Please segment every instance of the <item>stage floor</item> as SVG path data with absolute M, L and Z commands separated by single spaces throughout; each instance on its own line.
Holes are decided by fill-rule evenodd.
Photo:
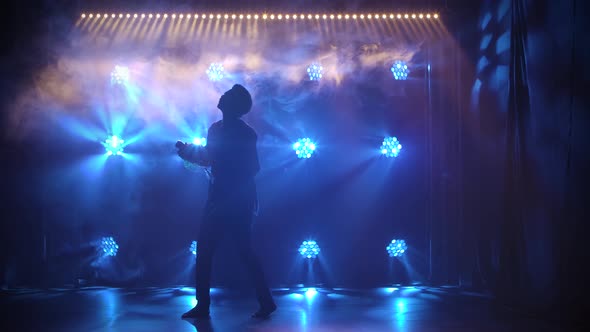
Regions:
M 258 308 L 253 296 L 229 289 L 213 289 L 212 294 L 211 320 L 201 322 L 190 319 L 182 320 L 179 316 L 195 304 L 194 288 L 153 288 L 131 289 L 92 287 L 76 289 L 53 289 L 45 290 L 23 289 L 2 290 L 0 307 L 3 316 L 0 331 L 200 331 L 368 331 L 559 331 L 565 329 L 531 317 L 494 309 L 489 298 L 483 295 L 461 291 L 451 287 L 417 287 L 381 288 L 373 290 L 285 288 L 272 290 L 279 309 L 268 320 L 257 320 L 249 317 Z

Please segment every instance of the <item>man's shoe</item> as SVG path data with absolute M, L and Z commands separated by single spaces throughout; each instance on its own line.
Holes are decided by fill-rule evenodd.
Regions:
M 271 305 L 267 306 L 262 306 L 257 312 L 252 315 L 253 318 L 267 318 L 271 315 L 270 314 L 274 312 L 277 308 L 276 304 L 272 303 Z
M 209 311 L 205 309 L 203 309 L 197 306 L 194 307 L 194 308 L 186 312 L 181 316 L 183 319 L 188 318 L 210 318 Z

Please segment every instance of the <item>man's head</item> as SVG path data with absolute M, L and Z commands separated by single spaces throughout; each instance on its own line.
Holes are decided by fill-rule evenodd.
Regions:
M 239 84 L 235 84 L 232 88 L 224 93 L 220 98 L 217 106 L 222 112 L 226 117 L 231 117 L 238 118 L 246 114 L 251 110 L 252 104 L 252 99 L 250 94 L 246 88 Z

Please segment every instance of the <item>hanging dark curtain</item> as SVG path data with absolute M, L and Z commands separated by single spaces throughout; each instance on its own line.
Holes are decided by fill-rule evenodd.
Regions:
M 526 147 L 527 125 L 530 114 L 530 101 L 526 57 L 527 30 L 524 0 L 512 0 L 511 17 L 509 83 L 509 92 L 507 113 L 506 144 L 504 205 L 503 216 L 500 222 L 500 238 L 501 236 L 498 277 L 496 287 L 496 293 L 501 301 L 510 304 L 517 304 L 523 297 L 527 279 L 524 227 L 528 203 L 531 196 L 528 174 L 529 165 Z

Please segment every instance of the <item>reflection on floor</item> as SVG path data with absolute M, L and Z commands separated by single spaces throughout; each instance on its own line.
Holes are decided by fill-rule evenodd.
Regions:
M 60 289 L 40 290 L 20 289 L 4 291 L 0 301 L 0 308 L 3 315 L 1 331 L 200 331 L 436 331 L 554 331 L 559 329 L 541 321 L 493 310 L 490 299 L 481 295 L 463 292 L 455 288 L 406 287 L 365 290 L 310 288 L 281 288 L 273 291 L 279 310 L 268 320 L 256 320 L 249 317 L 257 308 L 254 297 L 237 291 L 216 289 L 212 291 L 213 303 L 210 321 L 180 320 L 180 315 L 196 303 L 193 287 L 128 289 L 89 287 L 78 289 Z

